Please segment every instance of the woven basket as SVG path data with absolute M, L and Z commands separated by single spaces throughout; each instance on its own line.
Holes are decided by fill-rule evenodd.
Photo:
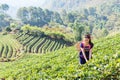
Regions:
M 76 50 L 80 52 L 81 51 L 80 46 L 81 41 L 80 41 L 75 44 Z

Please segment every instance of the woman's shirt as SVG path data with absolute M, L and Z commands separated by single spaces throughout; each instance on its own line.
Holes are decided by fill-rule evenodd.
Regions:
M 92 44 L 94 43 L 92 43 L 87 46 L 84 45 L 84 43 L 81 43 L 80 46 L 80 48 L 83 48 L 85 52 L 86 57 L 89 57 L 89 53 L 90 49 L 92 49 L 94 45 Z M 80 51 L 80 57 L 84 57 L 82 53 L 82 51 Z

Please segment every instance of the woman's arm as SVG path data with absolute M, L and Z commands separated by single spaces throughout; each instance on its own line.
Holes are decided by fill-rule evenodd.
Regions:
M 87 63 L 88 60 L 87 59 L 83 48 L 81 48 L 81 50 L 86 61 Z
M 89 59 L 91 59 L 92 55 L 92 49 L 90 49 L 89 54 Z
M 92 49 L 94 45 L 95 44 L 91 43 L 91 47 L 89 53 L 89 59 L 93 58 L 92 57 Z

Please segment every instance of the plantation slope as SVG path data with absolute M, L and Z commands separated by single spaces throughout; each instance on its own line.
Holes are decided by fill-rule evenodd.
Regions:
M 57 39 L 59 40 L 50 38 L 43 36 L 45 37 L 41 36 L 38 36 L 36 37 L 29 34 L 26 34 L 22 33 L 17 35 L 16 34 L 16 38 L 24 47 L 25 52 L 30 53 L 45 53 L 58 50 L 59 49 L 69 46 L 70 45 L 66 45 L 69 44 L 64 41 L 65 40 Z
M 25 54 L 23 58 L 20 59 L 13 62 L 5 63 L 0 63 L 0 78 L 12 80 L 52 80 L 79 80 L 77 79 L 86 80 L 99 80 L 97 79 L 104 80 L 111 80 L 109 79 L 119 80 L 120 76 L 120 39 L 120 35 L 113 35 L 115 36 L 108 37 L 94 42 L 95 45 L 93 51 L 93 59 L 90 60 L 87 64 L 83 65 L 79 65 L 79 62 L 78 53 L 75 49 L 74 47 L 65 48 L 51 53 L 38 55 L 36 54 Z
M 14 36 L 12 35 L 0 35 L 0 61 L 8 61 L 10 59 L 15 58 L 21 55 L 20 50 L 20 49 L 22 45 L 15 39 L 14 40 Z

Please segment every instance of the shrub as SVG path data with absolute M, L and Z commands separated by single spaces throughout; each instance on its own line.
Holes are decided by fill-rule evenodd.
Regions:
M 11 32 L 12 31 L 10 27 L 6 27 L 6 29 L 4 29 L 8 32 Z

